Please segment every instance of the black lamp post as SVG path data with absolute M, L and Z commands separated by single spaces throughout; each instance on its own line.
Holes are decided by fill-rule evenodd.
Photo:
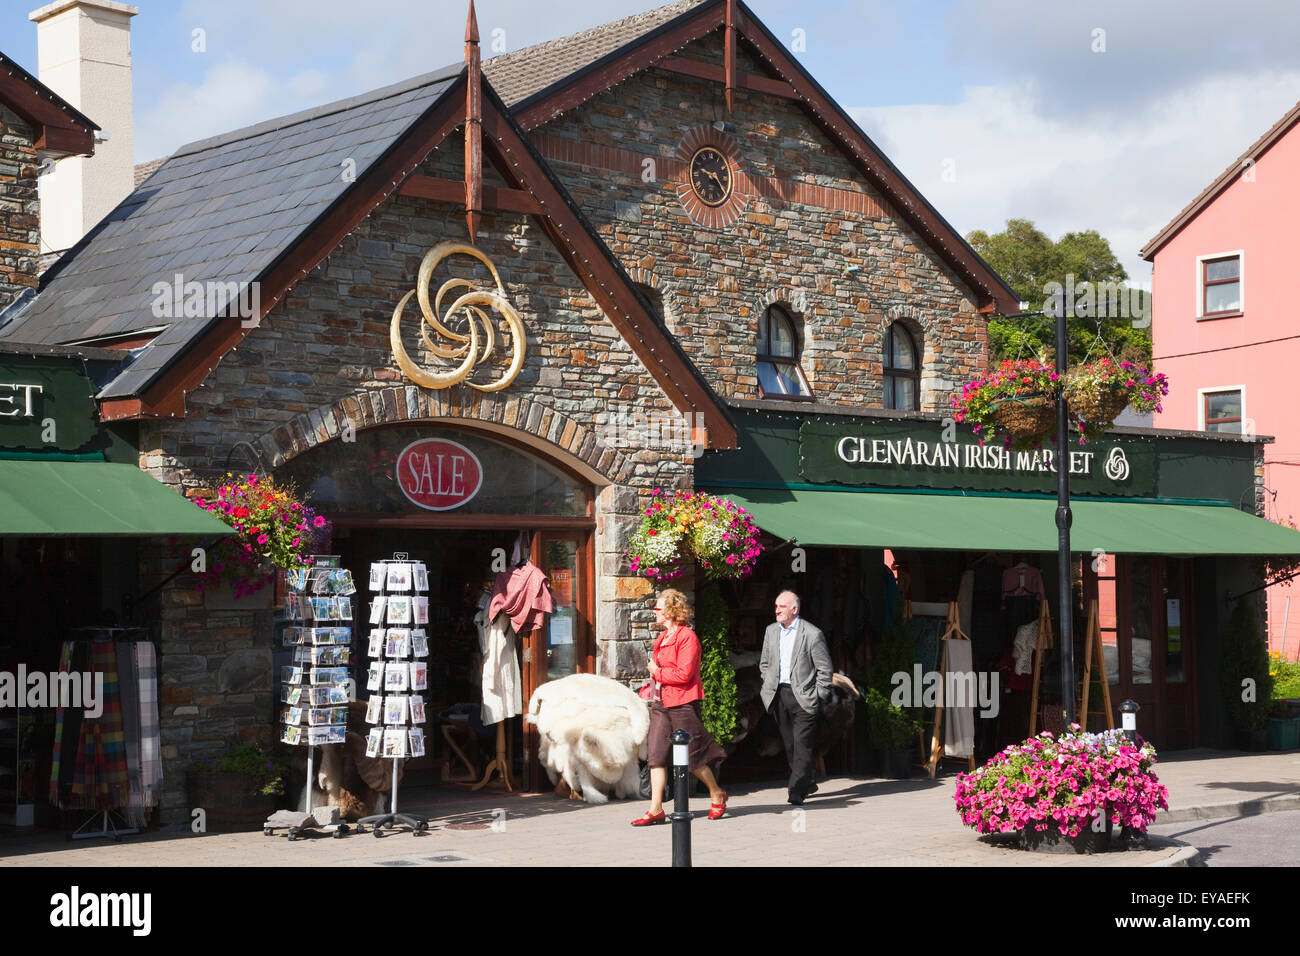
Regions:
M 1060 636 L 1062 697 L 1066 727 L 1075 721 L 1073 654 L 1070 529 L 1072 521 L 1069 478 L 1069 422 L 1067 402 L 1062 394 L 1057 401 L 1057 449 L 1055 458 L 1058 497 L 1055 519 L 1058 532 L 1058 616 Z M 1055 297 L 1051 312 L 1041 311 L 1023 312 L 1005 316 L 1009 319 L 1051 315 L 1055 318 L 1055 362 L 1057 375 L 1063 378 L 1067 370 L 1068 348 L 1065 301 L 1062 293 Z

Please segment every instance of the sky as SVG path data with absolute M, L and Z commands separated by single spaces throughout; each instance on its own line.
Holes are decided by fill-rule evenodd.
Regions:
M 1151 270 L 1136 252 L 1300 98 L 1300 5 L 1287 0 L 1070 0 L 747 0 L 750 8 L 958 231 L 999 231 L 1009 217 L 1028 218 L 1051 237 L 1093 228 L 1107 238 L 1134 281 L 1146 282 Z M 467 0 L 389 0 L 371 5 L 343 0 L 138 0 L 132 35 L 136 159 L 139 163 L 166 155 L 184 143 L 363 92 L 461 60 Z M 659 5 L 650 0 L 475 0 L 485 57 L 569 34 Z M 0 49 L 37 74 L 36 27 L 26 17 L 37 3 L 0 0 Z

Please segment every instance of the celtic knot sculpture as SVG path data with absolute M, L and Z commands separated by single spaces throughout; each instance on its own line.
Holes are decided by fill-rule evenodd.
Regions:
M 508 300 L 497 269 L 483 253 L 474 247 L 447 241 L 432 248 L 422 260 L 415 289 L 405 294 L 396 306 L 390 326 L 390 340 L 397 365 L 410 380 L 421 386 L 437 389 L 463 383 L 483 392 L 499 391 L 509 386 L 521 370 L 525 356 L 525 328 L 522 320 Z M 432 274 L 442 260 L 458 253 L 482 262 L 490 272 L 497 288 L 480 288 L 468 279 L 451 278 L 441 285 L 431 305 L 429 296 Z M 432 355 L 447 362 L 446 370 L 421 368 L 409 355 L 402 342 L 400 328 L 404 310 L 412 295 L 416 295 L 423 318 L 420 327 L 421 338 Z M 495 324 L 484 309 L 496 311 L 510 333 L 512 352 L 511 364 L 501 378 L 487 385 L 468 381 L 477 364 L 488 362 L 496 347 Z M 450 303 L 444 316 L 442 310 L 443 302 L 450 291 L 469 289 Z M 462 320 L 467 333 L 452 330 Z M 442 339 L 452 343 L 443 346 Z

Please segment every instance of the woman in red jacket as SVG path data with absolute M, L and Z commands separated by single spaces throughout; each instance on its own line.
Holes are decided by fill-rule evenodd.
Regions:
M 702 649 L 698 637 L 685 623 L 688 618 L 685 596 L 680 591 L 668 589 L 656 601 L 656 623 L 665 629 L 655 642 L 649 665 L 650 673 L 658 693 L 652 702 L 648 742 L 651 783 L 651 808 L 632 823 L 635 827 L 663 823 L 666 817 L 662 804 L 671 754 L 670 734 L 681 728 L 691 734 L 688 756 L 688 769 L 709 788 L 711 804 L 708 816 L 712 821 L 721 818 L 726 811 L 727 794 L 719 788 L 712 767 L 720 763 L 726 754 L 703 725 L 700 708 L 704 696 L 700 667 Z

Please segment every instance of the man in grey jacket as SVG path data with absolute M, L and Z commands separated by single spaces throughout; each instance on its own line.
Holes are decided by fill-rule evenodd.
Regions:
M 775 608 L 777 621 L 769 626 L 765 634 L 760 664 L 762 681 L 761 698 L 766 709 L 773 712 L 778 724 L 791 771 L 788 802 L 797 805 L 817 789 L 813 776 L 813 740 L 815 721 L 820 708 L 830 700 L 833 670 L 826 640 L 820 629 L 799 617 L 799 597 L 791 591 L 783 591 L 776 599 Z

